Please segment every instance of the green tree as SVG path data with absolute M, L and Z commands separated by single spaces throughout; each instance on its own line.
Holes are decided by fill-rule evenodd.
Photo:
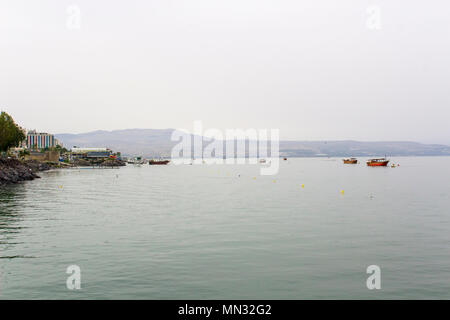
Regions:
M 62 154 L 69 152 L 69 150 L 64 147 L 59 146 L 61 145 L 56 145 L 53 149 L 53 150 L 58 151 Z
M 27 155 L 30 155 L 30 152 L 27 150 L 23 150 L 19 152 L 19 157 L 21 157 L 21 158 Z
M 25 140 L 25 135 L 22 129 L 16 124 L 11 116 L 5 112 L 1 112 L 0 117 L 0 152 L 6 152 L 10 148 L 19 146 L 21 142 Z

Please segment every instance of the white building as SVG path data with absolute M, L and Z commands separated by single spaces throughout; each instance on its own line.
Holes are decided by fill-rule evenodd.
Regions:
M 55 139 L 54 135 L 46 133 L 39 133 L 34 130 L 32 130 L 27 132 L 27 136 L 26 143 L 28 149 L 40 149 L 56 147 L 59 143 L 57 139 Z
M 71 154 L 72 158 L 109 158 L 112 154 L 112 150 L 111 150 L 107 148 L 83 148 L 73 147 L 71 150 Z

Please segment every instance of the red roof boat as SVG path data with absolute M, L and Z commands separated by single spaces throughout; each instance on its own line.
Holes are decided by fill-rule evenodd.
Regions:
M 358 162 L 359 161 L 355 158 L 351 158 L 347 159 L 343 159 L 343 163 L 346 164 L 357 164 Z
M 366 162 L 367 164 L 367 166 L 387 166 L 387 165 L 389 162 L 390 161 L 385 158 L 381 158 L 377 159 L 370 159 Z
M 149 160 L 149 165 L 167 165 L 170 161 L 168 160 Z

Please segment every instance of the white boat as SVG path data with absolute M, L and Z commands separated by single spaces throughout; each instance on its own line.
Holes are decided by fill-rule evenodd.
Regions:
M 130 159 L 126 162 L 129 164 L 140 165 L 145 164 L 145 161 L 142 157 L 138 156 L 140 157 L 135 157 L 131 159 Z

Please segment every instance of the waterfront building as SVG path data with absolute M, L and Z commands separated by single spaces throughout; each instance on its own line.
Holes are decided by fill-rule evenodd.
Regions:
M 60 145 L 57 139 L 52 134 L 35 132 L 37 131 L 33 130 L 32 130 L 27 132 L 26 144 L 28 149 L 35 150 L 36 148 L 36 150 L 55 147 L 58 145 Z
M 71 155 L 72 159 L 94 159 L 109 158 L 113 155 L 112 150 L 111 150 L 107 148 L 85 148 L 73 147 L 71 151 Z

